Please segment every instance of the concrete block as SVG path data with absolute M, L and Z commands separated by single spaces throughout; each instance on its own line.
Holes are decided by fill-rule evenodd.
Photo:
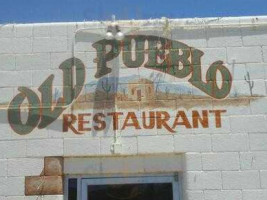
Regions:
M 14 41 L 14 53 L 32 53 L 32 38 L 15 38 Z
M 233 63 L 234 60 L 235 62 L 236 63 L 257 63 L 262 62 L 262 58 L 261 47 L 257 46 L 253 47 L 228 47 L 227 50 L 228 59 L 228 63 Z
M 121 140 L 120 138 L 122 145 L 122 154 L 131 154 L 136 155 L 138 151 L 137 140 L 137 138 L 135 137 L 121 137 Z
M 244 116 L 249 115 L 251 114 L 251 110 L 249 106 L 249 105 L 251 101 L 248 99 L 242 98 L 238 98 L 234 97 L 235 93 L 234 95 L 234 90 L 233 93 L 229 95 L 235 99 L 229 99 L 229 101 L 228 102 L 226 99 L 225 104 L 221 103 L 220 100 L 214 100 L 213 103 L 213 109 L 216 110 L 222 110 L 226 109 L 226 111 L 221 118 L 222 123 L 221 121 L 222 126 L 221 129 L 218 129 L 218 131 L 222 131 L 225 133 L 227 133 L 227 132 L 224 130 L 229 128 L 228 132 L 229 134 L 231 132 L 230 121 L 230 117 L 233 116 Z M 215 125 L 215 123 L 212 123 L 212 125 Z
M 42 158 L 18 158 L 16 159 L 8 159 L 8 176 L 30 176 L 34 176 L 42 174 L 43 170 L 44 162 Z
M 231 129 L 232 133 L 239 133 L 254 132 L 252 133 L 258 132 L 262 132 L 262 133 L 266 132 L 267 125 L 266 124 L 266 119 L 264 116 L 260 115 L 249 115 L 245 116 L 239 115 L 238 116 L 234 116 L 230 117 L 230 121 Z
M 77 156 L 94 155 L 99 155 L 100 153 L 100 139 L 98 138 L 73 138 L 71 139 L 64 139 L 64 156 Z
M 0 50 L 0 54 L 10 54 L 14 53 L 14 47 L 15 49 L 14 45 L 15 47 L 14 43 L 14 39 L 12 38 L 0 38 L 0 43 L 1 45 Z
M 243 38 L 242 36 L 244 46 L 256 46 L 267 45 L 267 37 L 266 33 L 267 29 L 265 26 L 258 26 L 254 27 L 245 27 L 241 29 Z
M 132 127 L 126 127 L 125 129 L 121 130 L 119 130 L 120 135 L 123 137 L 133 137 L 138 135 L 137 131 L 135 127 L 131 126 Z M 125 119 L 123 119 L 119 121 L 120 127 L 123 127 L 123 125 L 125 121 Z M 140 121 L 141 119 L 139 118 L 136 120 Z M 146 132 L 146 136 L 148 132 L 147 131 L 143 131 Z M 156 132 L 154 132 L 154 135 L 156 135 Z
M 8 196 L 8 198 L 7 196 L 5 200 L 25 200 L 25 197 L 23 196 Z
M 254 88 L 252 90 L 252 97 L 266 97 L 266 90 L 265 81 L 263 80 L 254 80 Z
M 221 189 L 222 187 L 222 182 L 221 173 L 219 172 L 186 172 L 184 179 L 184 184 L 185 188 L 184 189 L 194 190 L 198 190 L 217 189 Z
M 50 60 L 51 58 L 50 53 L 36 53 L 38 54 L 33 54 L 31 57 L 30 64 L 31 62 L 31 66 L 32 68 L 30 69 L 37 70 L 47 70 L 49 69 L 51 65 Z
M 144 168 L 145 172 L 161 173 L 162 172 L 175 172 L 182 171 L 183 169 L 182 156 L 177 154 L 178 155 L 170 155 L 154 156 L 150 156 L 144 157 Z
M 51 37 L 50 46 L 51 44 L 51 52 L 66 52 L 68 48 L 68 41 L 67 37 L 66 37 L 60 36 L 62 37 Z
M 236 64 L 235 61 L 232 61 L 232 63 L 230 67 L 231 70 L 230 71 L 232 75 L 232 79 L 236 81 L 239 80 L 244 80 L 244 76 L 248 75 L 247 74 L 246 64 Z
M 91 34 L 87 32 L 87 33 L 82 32 L 78 32 L 75 36 L 74 47 L 74 51 L 77 52 L 95 52 L 95 48 L 93 48 L 92 44 L 96 41 L 101 40 L 100 36 L 96 36 L 95 34 Z M 90 38 L 90 40 L 89 40 L 85 38 Z M 71 42 L 73 42 L 73 39 L 71 39 Z
M 225 64 L 227 60 L 226 55 L 226 48 L 200 48 L 201 52 L 202 50 L 204 54 L 202 58 L 202 62 L 201 60 L 202 65 L 206 65 L 210 66 L 213 63 L 220 60 L 221 62 L 222 60 Z
M 27 37 L 29 38 L 33 36 L 33 25 L 31 24 L 17 24 L 15 27 L 15 32 L 16 38 L 27 38 Z
M 0 88 L 0 94 L 3 94 L 0 97 L 0 102 L 1 102 L 3 107 L 1 108 L 3 108 L 6 103 L 7 108 L 8 107 L 8 103 L 14 96 L 14 92 L 13 88 Z M 0 112 L 0 118 L 2 121 L 2 123 L 6 122 L 3 118 L 6 113 L 5 114 L 2 110 L 2 112 Z M 2 124 L 1 126 L 1 130 L 0 131 L 11 132 L 4 128 L 6 127 L 6 126 Z M 2 135 L 3 134 L 1 134 L 0 139 Z M 10 131 L 10 128 L 9 129 Z
M 209 119 L 209 123 L 208 128 L 203 128 L 200 124 L 199 128 L 195 128 L 193 131 L 194 134 L 222 134 L 229 133 L 231 132 L 230 127 L 230 121 L 229 116 L 221 116 L 221 127 L 218 127 L 216 124 L 216 118 L 210 115 Z M 231 106 L 227 111 L 227 112 L 222 114 L 222 115 L 226 115 L 229 114 L 230 116 L 230 112 L 237 112 L 237 110 L 235 110 L 236 107 L 232 109 L 231 110 Z M 222 108 L 221 110 L 223 110 L 225 107 Z M 188 133 L 189 131 L 191 129 L 188 129 Z M 220 109 L 219 107 L 218 109 Z
M 47 128 L 41 129 L 36 128 L 34 129 L 33 129 L 31 133 L 25 136 L 23 136 L 25 140 L 32 139 L 48 139 L 48 130 Z M 25 113 L 22 118 L 24 120 L 25 120 L 27 116 L 26 114 L 28 113 Z M 18 135 L 15 135 L 14 138 L 17 139 L 18 139 Z M 21 139 L 21 136 L 19 135 L 20 136 L 19 139 Z M 26 111 L 28 111 L 27 109 Z
M 255 97 L 265 97 L 266 95 L 266 90 L 265 81 L 263 80 L 254 80 L 253 83 L 254 85 L 252 89 L 250 91 L 250 86 L 248 82 L 245 80 L 240 80 L 238 81 L 233 81 L 233 89 L 231 93 L 231 97 L 232 96 L 236 98 L 238 97 L 242 98 Z M 247 77 L 246 79 L 248 79 Z M 253 98 L 252 100 L 254 100 Z
M 33 39 L 33 51 L 34 53 L 51 52 L 66 52 L 67 50 L 67 37 L 53 37 L 49 38 L 45 37 L 38 37 Z
M 243 200 L 252 200 L 250 199 L 257 200 L 263 200 L 267 199 L 267 190 L 243 190 Z
M 58 70 L 33 70 L 32 73 L 32 85 L 35 87 L 39 87 L 49 76 L 53 74 L 54 75 L 53 86 L 63 86 L 63 77 L 60 71 Z
M 264 171 L 260 171 L 261 186 L 261 188 L 267 189 L 267 171 L 266 170 Z
M 265 79 L 266 72 L 267 66 L 266 68 L 266 64 L 262 63 L 249 63 L 247 64 L 246 65 L 246 71 L 249 73 L 251 81 L 252 80 L 256 80 L 260 79 L 261 80 Z M 243 78 L 244 80 L 244 77 Z
M 64 200 L 64 196 L 62 195 L 46 195 L 48 196 L 43 196 L 43 200 Z
M 12 71 L 5 72 L 1 71 L 0 74 L 1 81 L 0 86 L 1 87 L 6 87 L 8 85 L 9 87 L 13 87 L 26 86 L 30 87 L 32 83 L 31 72 L 29 71 L 25 71 L 21 72 L 17 71 Z M 16 77 L 16 79 L 13 78 Z
M 225 38 L 227 38 L 226 42 L 225 40 L 227 46 L 242 46 L 242 37 L 240 35 L 241 32 L 239 27 L 224 27 L 223 30 Z
M 177 40 L 186 44 L 189 46 L 197 48 L 203 47 L 207 47 L 207 42 L 206 38 L 205 29 L 201 27 L 196 27 L 192 29 L 182 28 L 174 28 L 174 30 L 172 30 L 172 40 Z
M 78 30 L 78 26 L 76 22 L 74 22 L 70 23 L 67 27 L 67 34 L 69 38 L 73 38 L 75 34 L 76 30 Z
M 34 54 L 16 54 L 15 57 L 15 68 L 18 70 L 29 70 L 33 69 L 33 67 L 31 63 L 32 59 L 32 58 Z
M 14 38 L 15 34 L 15 25 L 13 24 L 8 24 L 1 26 L 0 33 L 0 38 Z
M 116 157 L 110 157 L 102 159 L 102 169 L 104 173 L 121 173 L 125 174 L 140 173 L 145 173 L 143 172 L 152 173 L 176 172 L 182 170 L 182 156 L 180 155 L 168 154 L 170 155 L 150 155 L 142 156 Z
M 138 154 L 157 153 L 171 153 L 174 151 L 173 136 L 169 135 L 163 135 L 159 136 L 139 136 L 137 137 L 138 147 Z
M 222 27 L 210 27 L 206 29 L 207 33 L 207 37 L 208 47 L 217 47 L 238 46 L 242 46 L 242 42 L 240 28 L 238 27 L 226 27 L 220 26 Z
M 223 26 L 218 26 L 220 27 L 207 27 L 206 29 L 207 37 L 208 47 L 214 47 L 227 46 L 227 41 L 225 37 L 224 36 Z
M 266 151 L 267 149 L 267 134 L 249 134 L 249 138 L 250 148 L 251 151 Z
M 263 97 L 265 98 L 260 98 L 250 101 L 250 105 L 251 113 L 254 115 L 267 114 L 267 98 Z M 259 127 L 254 127 L 257 128 Z M 263 127 L 265 127 L 264 125 Z
M 237 153 L 202 153 L 202 160 L 203 170 L 213 170 L 217 171 L 222 170 L 228 171 L 226 170 L 238 170 L 240 169 L 239 158 L 239 154 Z
M 64 174 L 97 174 L 101 173 L 101 160 L 100 158 L 92 157 L 90 158 L 65 158 L 64 161 Z
M 249 147 L 248 142 L 248 135 L 246 134 L 238 134 L 226 135 L 222 135 L 216 134 L 218 135 L 212 135 L 212 147 L 213 151 L 222 152 L 227 152 L 244 151 L 248 151 Z
M 184 199 L 189 200 L 204 200 L 204 196 L 203 191 L 197 191 L 191 190 L 193 191 L 188 190 L 184 192 Z
M 42 198 L 45 196 L 36 196 L 32 195 L 34 196 L 24 196 L 24 200 L 42 200 Z M 50 196 L 50 195 L 49 194 L 49 196 Z M 39 198 L 40 199 L 38 199 L 38 198 Z
M 42 23 L 44 24 L 33 24 L 33 36 L 36 37 L 49 37 L 51 36 L 50 32 L 51 34 L 50 28 L 51 24 L 46 23 L 48 24 Z
M 210 135 L 206 135 L 202 134 L 204 135 L 175 135 L 174 138 L 174 144 L 175 152 L 207 152 L 211 151 L 211 137 Z
M 118 140 L 121 144 L 122 145 L 122 149 L 121 154 L 126 155 L 136 155 L 137 153 L 137 138 L 135 137 L 119 137 Z M 111 145 L 113 144 L 114 140 L 114 138 L 112 137 L 102 137 L 101 140 L 101 154 L 104 155 L 109 155 L 113 154 L 112 150 L 111 149 Z
M 200 171 L 202 170 L 202 166 L 201 155 L 200 153 L 185 153 L 183 157 L 183 163 L 184 171 Z
M 26 177 L 25 180 L 25 194 L 26 196 L 33 195 L 58 195 L 63 194 L 63 178 L 60 176 L 49 176 L 35 177 L 31 176 L 33 177 Z
M 264 46 L 262 47 L 263 59 L 266 64 L 267 60 L 267 46 Z
M 144 167 L 143 158 L 141 157 L 109 157 L 101 160 L 101 163 L 103 172 L 108 174 L 113 173 L 120 173 L 124 174 L 135 173 L 143 173 L 144 171 Z
M 240 190 L 221 190 L 223 191 L 217 190 L 208 190 L 204 191 L 205 200 L 216 200 L 214 199 L 219 200 L 242 200 L 242 194 Z
M 0 159 L 0 177 L 4 177 L 7 176 L 7 160 L 5 159 Z
M 0 70 L 3 71 L 12 71 L 16 69 L 16 64 L 15 55 L 11 54 L 2 54 L 4 55 L 0 55 Z
M 0 196 L 24 196 L 24 177 L 1 177 L 0 180 Z
M 10 128 L 10 124 L 9 126 L 8 122 L 5 123 L 5 120 L 2 120 L 4 121 L 2 122 L 6 124 L 2 124 L 1 126 L 0 135 L 0 140 L 7 140 L 11 138 L 12 138 L 12 132 Z M 6 118 L 6 115 L 3 114 L 7 114 L 5 112 L 1 114 L 3 116 L 0 116 L 0 118 L 2 118 L 3 119 L 3 117 Z M 4 150 L 1 154 L 0 152 L 0 159 L 2 154 L 3 157 L 4 153 Z M 8 105 L 4 105 L 6 106 L 3 106 L 3 108 L 7 109 Z M 0 143 L 0 149 L 2 148 L 1 141 Z M 3 144 L 4 146 L 6 145 L 4 144 Z
M 243 152 L 241 153 L 240 154 L 240 160 L 241 170 L 267 170 L 267 153 L 265 152 Z
M 45 53 L 43 52 L 47 53 L 51 51 L 51 45 L 50 47 L 51 43 L 50 44 L 51 40 L 51 39 L 47 37 L 48 38 L 44 37 L 37 37 L 33 39 L 33 52 L 36 53 Z
M 53 156 L 62 156 L 63 154 L 63 140 L 61 139 L 35 139 L 33 140 L 28 140 L 27 143 L 27 156 L 30 157 L 36 157 Z
M 232 92 L 230 93 L 231 95 L 232 96 L 236 98 L 237 97 L 247 97 L 251 96 L 250 89 L 248 83 L 244 80 L 233 80 L 232 85 Z
M 84 64 L 87 70 L 90 69 L 95 72 L 92 75 L 93 78 L 95 74 L 96 73 L 95 68 L 97 65 L 94 61 L 94 60 L 97 56 L 97 52 L 96 51 L 94 52 L 74 52 L 74 56 L 80 59 Z M 122 69 L 123 65 L 122 62 L 119 62 L 120 68 L 118 73 L 120 73 L 115 76 L 121 76 L 121 71 L 122 73 L 123 67 Z M 130 71 L 139 71 L 139 68 L 132 68 L 132 70 Z M 127 68 L 128 70 L 128 73 L 132 73 L 129 71 L 130 68 Z M 91 74 L 89 77 L 91 78 Z M 117 80 L 120 81 L 120 79 Z
M 0 141 L 0 158 L 19 158 L 26 157 L 26 141 L 20 140 L 22 141 L 17 140 L 19 141 Z
M 63 157 L 45 157 L 44 160 L 44 175 L 47 176 L 62 176 L 63 174 Z
M 257 171 L 223 171 L 222 174 L 223 185 L 223 189 L 228 189 L 226 190 L 235 189 L 256 189 L 260 188 L 260 179 L 259 172 Z
M 58 69 L 61 63 L 68 59 L 72 57 L 72 56 L 71 52 L 56 52 L 54 53 L 55 52 L 51 53 L 51 68 L 54 69 Z
M 67 36 L 67 28 L 69 25 L 65 23 L 59 23 L 55 24 L 51 24 L 50 28 L 51 34 L 52 37 L 57 36 Z
M 7 186 L 5 182 L 7 178 L 3 177 L 0 177 L 0 196 L 4 196 L 6 193 L 5 192 L 7 188 Z

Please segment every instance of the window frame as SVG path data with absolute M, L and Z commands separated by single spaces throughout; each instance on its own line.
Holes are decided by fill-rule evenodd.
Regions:
M 77 200 L 83 200 L 83 198 L 87 199 L 87 186 L 90 185 L 118 184 L 129 183 L 172 183 L 173 195 L 173 200 L 181 200 L 181 187 L 179 175 L 178 173 L 171 173 L 167 174 L 146 174 L 124 175 L 98 175 L 100 176 L 75 175 L 71 176 L 71 175 L 65 177 L 64 198 L 66 200 L 68 200 L 68 180 L 73 178 L 77 178 Z

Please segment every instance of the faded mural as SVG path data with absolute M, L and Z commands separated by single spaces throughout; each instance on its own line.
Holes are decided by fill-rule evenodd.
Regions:
M 227 114 L 229 107 L 244 107 L 249 105 L 250 101 L 255 101 L 263 96 L 260 90 L 256 90 L 256 83 L 250 79 L 254 71 L 244 70 L 242 75 L 234 66 L 226 66 L 223 60 L 215 61 L 208 66 L 202 64 L 202 58 L 206 53 L 180 42 L 161 37 L 150 35 L 127 35 L 122 41 L 101 39 L 92 44 L 95 57 L 91 57 L 95 66 L 88 66 L 76 55 L 63 61 L 59 67 L 62 72 L 63 87 L 54 86 L 54 75 L 52 74 L 36 89 L 19 86 L 17 95 L 9 102 L 1 102 L 2 107 L 8 106 L 8 117 L 11 128 L 18 134 L 23 135 L 30 134 L 33 130 L 46 128 L 57 120 L 61 120 L 63 132 L 71 132 L 77 134 L 83 134 L 90 131 L 117 130 L 123 130 L 128 128 L 141 129 L 165 129 L 171 133 L 177 133 L 180 126 L 188 129 L 201 128 L 209 128 L 212 124 L 217 128 L 222 128 L 222 117 Z M 232 77 L 235 72 L 244 77 L 243 81 L 234 84 Z

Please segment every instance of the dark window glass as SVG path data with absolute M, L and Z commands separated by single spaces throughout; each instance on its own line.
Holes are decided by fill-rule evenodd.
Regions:
M 68 200 L 77 200 L 77 179 L 69 179 L 68 182 Z
M 172 184 L 170 183 L 152 183 L 150 184 L 137 184 L 105 185 L 89 185 L 88 188 L 88 200 L 173 200 Z

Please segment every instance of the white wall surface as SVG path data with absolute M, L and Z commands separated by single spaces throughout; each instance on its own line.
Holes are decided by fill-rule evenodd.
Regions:
M 267 200 L 267 100 L 266 96 L 267 70 L 267 17 L 244 17 L 242 18 L 203 19 L 193 19 L 171 20 L 166 37 L 186 44 L 203 51 L 202 64 L 204 71 L 215 61 L 222 60 L 231 73 L 233 78 L 232 87 L 230 93 L 226 99 L 237 99 L 235 103 L 221 103 L 217 100 L 211 98 L 207 104 L 197 103 L 194 107 L 188 108 L 181 107 L 161 109 L 174 113 L 172 119 L 176 116 L 174 111 L 184 109 L 189 116 L 191 110 L 201 110 L 224 109 L 228 111 L 222 115 L 222 128 L 216 128 L 213 121 L 208 128 L 188 129 L 181 127 L 177 133 L 172 134 L 163 129 L 137 130 L 130 128 L 117 132 L 118 138 L 122 145 L 121 154 L 125 156 L 130 155 L 164 153 L 170 154 L 177 153 L 185 153 L 185 168 L 183 172 L 183 186 L 184 200 Z M 81 59 L 86 66 L 86 78 L 88 82 L 95 80 L 96 64 L 92 62 L 96 55 L 95 49 L 91 46 L 93 42 L 86 42 L 84 38 L 75 38 L 75 31 L 85 28 L 91 29 L 84 32 L 90 35 L 91 30 L 101 34 L 105 33 L 100 23 L 85 22 L 81 23 L 6 25 L 0 26 L 0 99 L 1 104 L 0 127 L 0 200 L 17 200 L 39 199 L 35 197 L 24 197 L 24 176 L 39 176 L 43 166 L 43 157 L 48 156 L 106 156 L 114 154 L 110 150 L 112 144 L 114 131 L 110 128 L 106 133 L 93 134 L 89 132 L 82 135 L 76 135 L 72 132 L 62 132 L 62 117 L 44 129 L 35 129 L 30 133 L 23 136 L 16 133 L 11 129 L 7 119 L 7 112 L 8 104 L 19 92 L 17 87 L 24 86 L 36 91 L 46 78 L 51 74 L 55 75 L 53 85 L 61 91 L 62 87 L 62 73 L 58 66 L 66 59 L 74 56 Z M 139 26 L 141 31 L 149 26 L 158 34 L 164 35 L 165 28 L 152 28 L 156 26 L 164 27 L 166 21 L 154 20 L 144 21 L 123 22 L 121 26 Z M 149 77 L 152 72 L 141 68 L 131 70 L 121 65 L 120 76 L 134 74 Z M 188 84 L 186 79 L 182 80 L 169 76 L 165 76 L 164 81 L 174 84 Z M 253 96 L 251 98 L 248 83 L 243 79 L 249 71 L 251 81 L 254 81 Z M 64 198 L 61 196 L 38 197 L 49 200 Z M 139 113 L 149 109 L 140 107 L 133 111 Z M 168 101 L 178 105 L 181 99 L 173 99 Z M 70 108 L 63 113 L 71 113 Z M 204 99 L 194 99 L 199 102 Z M 193 100 L 188 98 L 184 102 Z

